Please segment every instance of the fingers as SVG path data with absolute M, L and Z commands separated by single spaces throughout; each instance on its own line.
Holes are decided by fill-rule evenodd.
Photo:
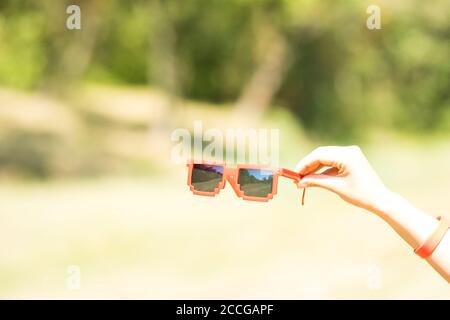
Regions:
M 333 168 L 330 168 L 324 171 L 322 174 L 332 176 L 337 176 L 339 174 L 339 170 L 337 168 L 331 167 Z
M 331 191 L 336 192 L 338 186 L 336 185 L 340 182 L 338 180 L 339 178 L 334 175 L 322 174 L 309 174 L 304 177 L 297 185 L 299 188 L 318 187 L 330 190 Z
M 342 147 L 318 147 L 299 162 L 295 170 L 304 176 L 297 186 L 304 188 L 309 187 L 319 187 L 327 189 L 334 192 L 338 189 L 339 179 L 337 176 L 341 168 Z M 316 172 L 323 167 L 332 167 L 319 174 Z
M 340 171 L 336 168 L 330 168 L 319 174 L 310 174 L 303 177 L 297 184 L 298 186 L 303 188 L 316 186 L 319 187 L 327 187 L 328 189 L 335 188 L 338 182 L 332 179 L 336 179 Z
M 323 166 L 337 167 L 339 162 L 339 154 L 336 149 L 337 147 L 319 147 L 313 151 L 301 160 L 297 165 L 295 171 L 299 172 L 302 175 L 306 175 L 314 172 Z

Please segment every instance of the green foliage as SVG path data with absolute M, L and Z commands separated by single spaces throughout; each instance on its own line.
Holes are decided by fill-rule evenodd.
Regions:
M 46 62 L 45 49 L 43 42 L 44 35 L 44 17 L 37 10 L 27 10 L 11 16 L 0 14 L 0 83 L 6 85 L 21 88 L 29 88 L 35 86 L 43 75 L 42 72 Z
M 129 2 L 113 2 L 108 9 L 108 13 L 102 23 L 104 29 L 100 31 L 101 35 L 96 45 L 91 66 L 89 71 L 94 71 L 90 76 L 94 75 L 93 79 L 96 80 L 95 75 L 102 74 L 101 81 L 112 81 L 127 84 L 144 84 L 147 80 L 148 68 L 147 64 L 149 47 L 148 43 L 150 38 L 149 31 L 150 26 L 149 22 L 151 17 L 146 7 L 142 4 L 133 5 Z
M 267 25 L 279 33 L 288 45 L 290 59 L 287 72 L 273 103 L 290 109 L 310 132 L 337 140 L 363 135 L 367 128 L 379 126 L 424 131 L 449 127 L 441 122 L 448 118 L 450 80 L 450 38 L 449 0 L 436 0 L 431 3 L 419 1 L 382 2 L 382 30 L 370 30 L 366 28 L 366 8 L 370 3 L 364 1 L 250 0 L 174 1 L 74 1 L 82 6 L 83 26 L 80 37 L 90 33 L 92 16 L 98 18 L 98 28 L 91 51 L 83 53 L 90 58 L 79 80 L 133 84 L 150 84 L 172 90 L 186 98 L 216 102 L 233 102 L 239 97 L 261 60 L 260 40 Z M 0 3 L 0 84 L 21 88 L 35 88 L 56 74 L 55 69 L 62 68 L 61 60 L 68 46 L 79 39 L 72 32 L 65 29 L 65 5 L 53 5 L 54 1 L 7 1 Z M 59 75 L 64 75 L 68 70 L 59 70 Z M 65 83 L 58 78 L 57 83 Z

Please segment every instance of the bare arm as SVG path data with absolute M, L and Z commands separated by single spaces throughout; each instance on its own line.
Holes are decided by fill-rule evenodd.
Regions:
M 435 217 L 419 210 L 399 195 L 388 190 L 384 185 L 369 163 L 359 147 L 355 146 L 348 147 L 319 147 L 299 162 L 296 171 L 305 176 L 298 185 L 302 187 L 319 187 L 327 189 L 337 194 L 346 201 L 376 214 L 389 224 L 412 248 L 416 248 L 424 242 L 436 229 L 439 223 Z M 448 231 L 434 252 L 427 260 L 446 280 L 450 282 L 450 233 Z M 324 172 L 320 172 L 323 168 L 327 168 Z

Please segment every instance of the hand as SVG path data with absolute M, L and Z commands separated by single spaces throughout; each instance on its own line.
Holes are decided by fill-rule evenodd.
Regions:
M 320 147 L 316 149 L 299 162 L 296 169 L 303 177 L 297 185 L 302 188 L 313 187 L 321 187 L 332 191 L 336 193 L 347 202 L 366 209 L 378 215 L 391 225 L 394 230 L 414 248 L 424 243 L 436 229 L 439 223 L 436 218 L 416 208 L 402 197 L 388 190 L 384 185 L 367 160 L 360 148 L 356 146 L 344 147 L 336 147 Z M 450 282 L 450 232 L 447 232 L 432 255 L 426 259 L 446 280 Z
M 320 147 L 316 149 L 300 161 L 295 170 L 304 176 L 297 186 L 302 188 L 313 187 L 319 187 L 327 189 L 338 194 L 341 198 L 350 203 L 376 213 L 379 212 L 377 204 L 384 203 L 391 193 L 387 189 L 371 166 L 361 150 L 358 146 L 339 147 L 336 146 Z M 323 168 L 327 168 L 325 171 L 321 172 Z

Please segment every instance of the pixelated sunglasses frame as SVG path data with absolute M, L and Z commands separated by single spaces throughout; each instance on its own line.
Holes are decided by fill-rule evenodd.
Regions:
M 298 173 L 288 169 L 276 167 L 258 165 L 248 164 L 240 164 L 235 167 L 228 167 L 226 164 L 222 163 L 207 161 L 196 161 L 192 160 L 187 162 L 188 172 L 188 179 L 187 183 L 193 194 L 213 197 L 219 193 L 222 188 L 223 190 L 228 180 L 236 195 L 244 200 L 253 201 L 266 202 L 272 199 L 277 193 L 278 183 L 278 179 L 280 176 L 291 179 L 296 185 L 304 177 Z M 238 182 L 240 169 L 269 171 L 273 173 L 272 191 L 266 197 L 258 197 L 245 195 L 245 194 Z M 223 172 L 222 179 L 219 184 L 214 190 L 209 192 L 196 190 L 192 183 L 192 176 L 194 165 L 206 165 L 223 167 Z M 302 205 L 304 204 L 305 188 L 302 195 Z

